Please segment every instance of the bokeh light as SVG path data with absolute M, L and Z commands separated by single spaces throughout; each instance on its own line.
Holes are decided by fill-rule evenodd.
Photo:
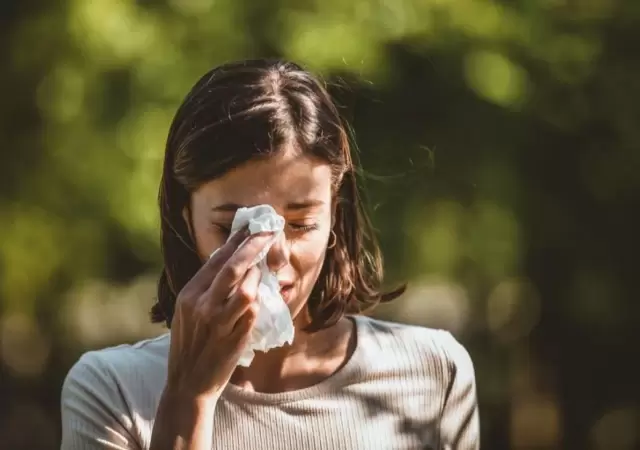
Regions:
M 455 333 L 463 332 L 469 320 L 470 308 L 469 299 L 464 287 L 447 280 L 438 278 L 421 280 L 414 282 L 398 303 L 395 313 L 396 319 L 406 323 L 422 325 L 449 330 Z
M 2 362 L 16 374 L 20 376 L 33 377 L 42 375 L 46 368 L 51 348 L 50 338 L 45 336 L 30 316 L 16 313 L 2 317 L 0 324 L 0 355 Z
M 530 281 L 522 279 L 508 279 L 501 282 L 492 290 L 487 301 L 487 322 L 490 330 L 500 339 L 507 342 L 527 336 L 533 329 L 539 320 L 541 305 L 540 295 Z
M 640 423 L 640 410 L 636 407 L 627 406 L 615 408 L 607 411 L 599 418 L 593 427 L 590 434 L 592 444 L 594 449 L 601 450 L 609 449 L 628 450 L 637 449 L 640 445 L 640 431 L 638 426 Z

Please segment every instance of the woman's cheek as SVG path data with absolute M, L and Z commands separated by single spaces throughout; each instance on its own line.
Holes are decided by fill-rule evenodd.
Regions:
M 314 269 L 317 266 L 323 263 L 326 250 L 326 244 L 324 244 L 323 236 L 319 236 L 319 233 L 312 233 L 316 234 L 315 238 L 301 239 L 295 241 L 291 243 L 291 258 L 297 260 L 299 268 L 306 272 Z
M 205 262 L 215 250 L 221 247 L 226 241 L 223 237 L 220 231 L 210 226 L 204 227 L 196 227 L 195 238 L 196 242 L 195 243 L 198 255 L 202 262 Z

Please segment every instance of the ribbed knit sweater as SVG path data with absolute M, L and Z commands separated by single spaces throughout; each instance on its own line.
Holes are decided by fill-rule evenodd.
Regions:
M 335 374 L 314 386 L 294 391 L 268 394 L 246 391 L 230 383 L 215 408 L 213 448 L 217 450 L 340 450 L 479 449 L 479 423 L 473 365 L 467 351 L 446 331 L 392 323 L 361 316 L 353 316 L 356 324 L 356 348 L 347 362 Z M 133 449 L 149 449 L 156 410 L 166 381 L 170 337 L 169 333 L 128 346 L 122 345 L 84 354 L 67 375 L 62 390 L 62 450 Z

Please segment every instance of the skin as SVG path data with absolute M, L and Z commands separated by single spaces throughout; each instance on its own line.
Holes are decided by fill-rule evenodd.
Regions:
M 253 161 L 201 186 L 192 196 L 190 208 L 192 229 L 199 256 L 204 262 L 213 251 L 225 243 L 237 206 L 252 206 L 269 203 L 286 220 L 285 238 L 273 245 L 267 257 L 267 263 L 287 292 L 287 304 L 291 313 L 296 331 L 293 344 L 282 349 L 275 349 L 267 353 L 258 353 L 249 369 L 238 368 L 231 381 L 248 390 L 264 392 L 279 392 L 297 389 L 313 384 L 333 373 L 344 360 L 348 335 L 352 325 L 348 319 L 343 320 L 339 326 L 311 335 L 301 331 L 309 322 L 305 306 L 322 267 L 333 223 L 333 202 L 331 169 L 329 165 L 298 152 L 284 151 L 268 159 Z
M 189 208 L 184 212 L 203 264 L 200 270 L 178 295 L 172 328 L 167 381 L 158 409 L 150 449 L 210 449 L 215 435 L 214 413 L 216 402 L 229 381 L 250 391 L 267 392 L 283 392 L 311 386 L 328 377 L 342 366 L 356 345 L 352 321 L 345 317 L 333 326 L 312 334 L 302 331 L 309 321 L 305 306 L 322 267 L 333 222 L 332 176 L 329 165 L 297 152 L 284 151 L 265 159 L 252 161 L 200 187 L 192 196 Z M 236 368 L 238 359 L 253 326 L 257 312 L 256 294 L 260 275 L 256 268 L 249 269 L 250 264 L 271 236 L 254 235 L 239 248 L 245 237 L 239 233 L 227 242 L 229 228 L 237 206 L 253 206 L 267 203 L 286 219 L 285 238 L 271 247 L 267 257 L 268 264 L 286 290 L 286 299 L 296 330 L 292 345 L 257 354 L 249 368 Z M 209 259 L 209 255 L 217 249 L 216 255 Z

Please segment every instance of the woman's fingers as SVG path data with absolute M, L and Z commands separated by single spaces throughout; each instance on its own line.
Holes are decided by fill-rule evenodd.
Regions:
M 257 304 L 256 302 L 261 274 L 260 269 L 254 266 L 248 270 L 244 280 L 238 286 L 236 291 L 225 305 L 221 313 L 221 318 L 224 322 L 226 334 L 230 334 L 236 327 L 238 321 L 251 307 L 255 308 L 257 313 Z
M 240 353 L 243 351 L 249 338 L 251 330 L 253 327 L 257 318 L 258 312 L 258 305 L 254 302 L 237 321 L 234 328 L 231 333 L 230 337 L 233 342 L 237 342 L 237 347 Z
M 232 289 L 242 281 L 253 264 L 255 259 L 273 237 L 273 233 L 260 233 L 251 236 L 226 262 L 214 279 L 205 297 L 209 299 L 224 299 L 228 298 Z
M 246 346 L 257 317 L 257 299 L 261 274 L 260 269 L 253 263 L 273 238 L 273 233 L 259 233 L 248 237 L 246 232 L 236 234 L 205 263 L 180 293 L 176 309 L 170 354 L 168 383 L 185 386 L 199 394 L 217 394 L 224 388 Z
M 202 266 L 185 286 L 183 290 L 188 293 L 189 297 L 197 297 L 206 291 L 210 286 L 215 277 L 219 271 L 245 240 L 249 235 L 247 227 L 244 227 L 236 233 L 209 258 Z

